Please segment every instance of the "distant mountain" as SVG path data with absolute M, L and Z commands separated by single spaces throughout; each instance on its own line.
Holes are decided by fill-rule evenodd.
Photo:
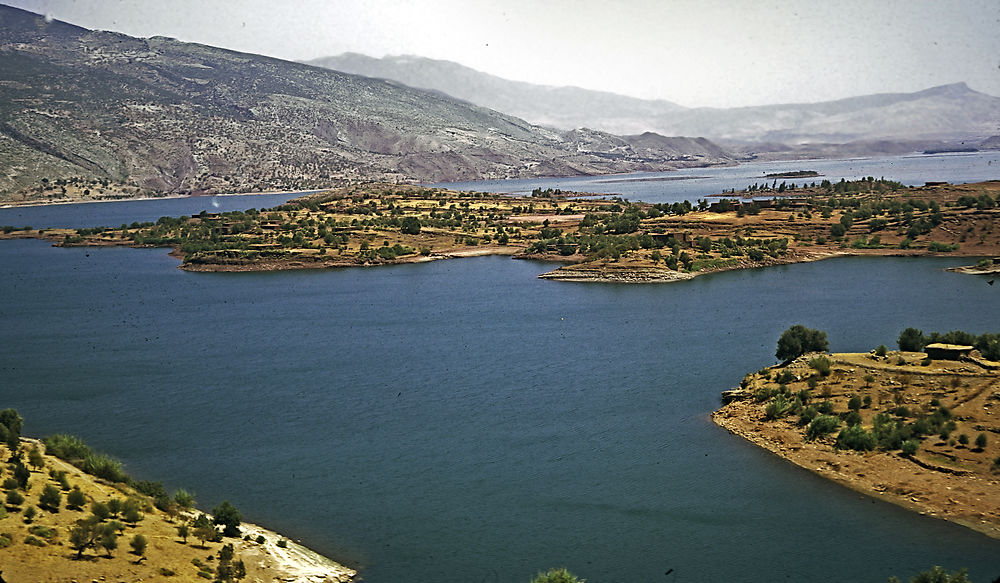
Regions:
M 610 93 L 577 88 L 548 86 L 508 80 L 481 72 L 454 62 L 413 56 L 389 56 L 379 59 L 355 53 L 337 55 L 312 60 L 307 63 L 349 73 L 394 80 L 412 87 L 436 91 L 543 125 L 566 130 L 588 127 L 619 134 L 636 134 L 652 130 L 644 120 L 686 109 L 669 101 L 645 100 Z
M 610 157 L 589 151 L 560 133 L 464 101 L 386 81 L 159 37 L 140 39 L 114 33 L 93 31 L 0 5 L 0 196 L 6 197 L 42 182 L 74 178 L 131 184 L 153 192 L 230 192 L 321 187 L 357 179 L 429 181 L 662 170 L 685 165 L 731 163 L 733 159 L 720 149 L 699 144 L 692 152 L 672 144 Z
M 792 104 L 724 109 L 714 108 L 686 108 L 667 101 L 650 101 L 570 87 L 552 87 L 505 80 L 450 62 L 408 56 L 377 59 L 347 52 L 340 56 L 317 59 L 310 63 L 357 74 L 395 80 L 411 86 L 435 90 L 474 103 L 518 116 L 531 122 L 566 130 L 587 127 L 620 134 L 636 134 L 647 131 L 668 135 L 704 136 L 710 139 L 750 142 L 810 143 L 838 143 L 879 140 L 956 140 L 991 136 L 1000 131 L 1000 98 L 976 92 L 962 83 L 938 87 L 915 93 L 871 95 L 812 104 Z

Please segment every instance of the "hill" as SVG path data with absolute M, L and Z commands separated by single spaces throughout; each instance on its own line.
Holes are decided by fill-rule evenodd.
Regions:
M 933 359 L 921 352 L 887 351 L 883 347 L 865 354 L 807 354 L 792 361 L 747 375 L 738 389 L 724 392 L 722 407 L 711 415 L 715 423 L 775 454 L 821 476 L 874 497 L 929 515 L 961 524 L 994 538 L 1000 538 L 1000 491 L 997 487 L 1000 461 L 997 437 L 1000 427 L 997 407 L 998 364 L 975 356 L 959 360 Z
M 530 124 L 520 119 L 436 93 L 409 88 L 398 83 L 337 72 L 313 66 L 158 37 L 144 39 L 86 29 L 0 5 L 0 191 L 8 199 L 68 197 L 81 190 L 117 188 L 127 194 L 245 192 L 279 189 L 291 190 L 327 187 L 352 180 L 429 181 L 664 170 L 691 163 L 670 152 L 640 158 L 609 158 L 582 152 L 557 132 Z M 725 156 L 698 163 L 730 162 Z
M 21 438 L 18 456 L 11 456 L 10 445 L 0 445 L 0 453 L 7 462 L 2 469 L 6 504 L 0 507 L 0 580 L 65 582 L 78 581 L 133 581 L 166 580 L 191 583 L 208 580 L 235 581 L 241 571 L 248 581 L 285 581 L 289 583 L 351 581 L 357 573 L 272 532 L 252 524 L 240 523 L 240 536 L 223 538 L 208 521 L 207 531 L 199 532 L 193 522 L 200 513 L 167 500 L 166 505 L 126 483 L 98 478 L 47 452 L 45 446 L 37 440 Z M 226 545 L 232 550 L 229 568 L 223 565 Z M 133 541 L 142 537 L 141 550 Z M 145 482 L 145 489 L 160 484 Z M 25 479 L 23 485 L 18 485 L 19 474 Z M 178 529 L 187 524 L 187 535 Z
M 981 139 L 994 134 L 1000 125 L 1000 98 L 974 91 L 963 83 L 941 86 L 918 92 L 871 95 L 811 104 L 789 104 L 733 108 L 687 108 L 668 101 L 637 99 L 614 94 L 569 87 L 553 87 L 506 80 L 455 63 L 410 56 L 391 56 L 379 59 L 346 52 L 342 55 L 312 60 L 313 64 L 358 74 L 395 80 L 416 87 L 436 90 L 452 96 L 518 116 L 529 121 L 566 130 L 587 127 L 618 134 L 636 134 L 648 131 L 666 135 L 704 136 L 712 140 L 729 140 L 745 142 L 814 143 L 837 144 L 878 140 L 921 141 Z

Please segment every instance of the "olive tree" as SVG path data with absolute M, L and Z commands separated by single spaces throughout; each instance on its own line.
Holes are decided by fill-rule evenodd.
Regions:
M 784 331 L 778 341 L 775 356 L 782 361 L 789 361 L 808 352 L 826 352 L 829 348 L 826 333 L 818 330 L 812 329 L 797 324 Z

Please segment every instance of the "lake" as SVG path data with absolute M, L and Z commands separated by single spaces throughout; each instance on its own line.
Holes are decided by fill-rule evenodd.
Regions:
M 524 582 L 539 570 L 562 565 L 593 583 L 670 581 L 885 581 L 890 574 L 904 578 L 933 565 L 969 568 L 972 581 L 988 581 L 1000 575 L 1000 541 L 851 492 L 786 463 L 711 424 L 721 391 L 737 385 L 744 374 L 774 363 L 776 339 L 795 322 L 826 331 L 833 351 L 866 351 L 880 344 L 893 345 L 901 329 L 1000 331 L 996 289 L 980 278 L 942 271 L 962 259 L 856 258 L 716 274 L 667 285 L 574 284 L 536 279 L 552 264 L 488 257 L 365 269 L 305 272 L 230 274 L 186 273 L 163 249 L 55 248 L 36 240 L 0 242 L 1 401 L 26 417 L 26 434 L 72 433 L 121 459 L 134 476 L 192 490 L 203 509 L 229 498 L 251 520 L 286 533 L 317 550 L 361 569 L 365 581 Z
M 600 176 L 439 183 L 440 186 L 462 190 L 498 192 L 527 195 L 535 188 L 606 194 L 653 203 L 694 202 L 698 199 L 732 189 L 740 190 L 756 183 L 772 183 L 775 179 L 765 178 L 766 174 L 810 170 L 820 173 L 820 177 L 777 179 L 779 184 L 783 181 L 794 183 L 849 180 L 870 176 L 895 180 L 909 186 L 919 186 L 928 181 L 945 181 L 953 183 L 977 182 L 1000 179 L 1000 150 L 983 152 L 901 156 L 839 160 L 811 160 L 760 162 L 728 167 L 682 169 L 677 171 Z

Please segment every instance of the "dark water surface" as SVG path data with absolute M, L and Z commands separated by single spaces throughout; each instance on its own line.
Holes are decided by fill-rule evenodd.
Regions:
M 14 206 L 0 209 L 0 225 L 9 225 L 17 227 L 28 226 L 36 228 L 90 228 L 102 226 L 114 227 L 135 222 L 154 222 L 164 216 L 196 215 L 202 211 L 223 212 L 253 208 L 271 208 L 282 204 L 302 193 L 281 193 L 275 194 L 208 196 L 154 199 L 31 206 Z
M 827 331 L 833 351 L 861 351 L 893 342 L 901 329 L 992 331 L 1000 329 L 997 289 L 980 278 L 942 272 L 957 259 L 858 258 L 712 275 L 669 285 L 586 285 L 536 280 L 551 265 L 489 257 L 370 269 L 266 274 L 196 274 L 181 272 L 164 250 L 54 248 L 35 240 L 0 243 L 0 402 L 23 413 L 28 434 L 72 433 L 120 458 L 133 475 L 191 489 L 206 509 L 228 497 L 250 519 L 295 536 L 319 551 L 361 567 L 366 582 L 518 582 L 547 567 L 564 565 L 590 582 L 716 581 L 883 581 L 938 564 L 953 569 L 966 566 L 977 583 L 1000 575 L 1000 541 L 858 495 L 783 462 L 712 425 L 707 416 L 718 404 L 719 392 L 738 383 L 745 373 L 773 363 L 776 338 L 794 322 Z
M 31 435 L 70 432 L 121 459 L 134 476 L 192 490 L 204 509 L 229 498 L 249 520 L 277 529 L 326 554 L 359 567 L 367 582 L 524 582 L 540 569 L 563 565 L 592 583 L 700 581 L 885 581 L 890 574 L 905 578 L 932 565 L 968 569 L 977 583 L 1000 577 L 1000 541 L 861 496 L 792 466 L 712 425 L 707 416 L 744 374 L 773 363 L 777 336 L 795 322 L 827 331 L 833 351 L 863 351 L 894 342 L 901 329 L 1000 331 L 999 290 L 979 278 L 943 272 L 962 259 L 856 258 L 712 275 L 667 285 L 593 285 L 537 280 L 552 265 L 490 257 L 370 269 L 262 274 L 197 274 L 182 272 L 163 249 L 54 248 L 42 241 L 0 241 L 0 406 L 18 408 Z M 737 168 L 688 170 L 690 180 L 609 182 L 604 185 L 639 201 L 693 200 L 774 171 L 816 169 L 829 178 L 873 175 L 919 184 L 925 180 L 973 181 L 993 177 L 995 152 L 976 155 L 756 164 Z M 0 210 L 0 223 L 40 227 L 117 225 L 201 211 L 276 206 L 292 195 L 267 198 L 184 199 Z M 490 186 L 502 192 L 564 184 L 541 181 Z

